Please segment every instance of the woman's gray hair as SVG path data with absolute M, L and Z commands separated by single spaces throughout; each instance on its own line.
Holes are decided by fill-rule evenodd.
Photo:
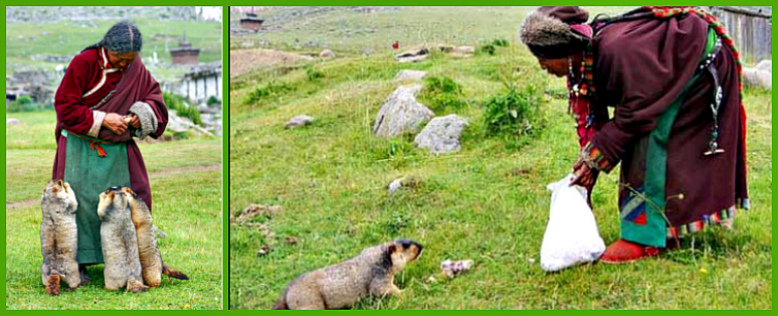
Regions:
M 103 47 L 109 50 L 118 52 L 120 54 L 131 52 L 139 52 L 142 47 L 142 37 L 141 33 L 135 25 L 128 21 L 121 21 L 112 26 L 107 32 L 101 41 L 84 49 Z

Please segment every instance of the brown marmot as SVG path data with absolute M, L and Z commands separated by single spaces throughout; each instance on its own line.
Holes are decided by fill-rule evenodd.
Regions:
M 42 281 L 47 293 L 51 295 L 60 295 L 60 281 L 65 281 L 71 290 L 80 286 L 81 280 L 76 259 L 78 246 L 77 237 L 76 211 L 78 205 L 74 191 L 70 188 L 69 184 L 61 179 L 48 181 L 43 194 L 41 203 L 42 217 L 40 232 L 42 255 L 44 260 L 41 267 Z
M 286 290 L 273 309 L 306 309 L 310 310 L 341 309 L 350 306 L 362 298 L 371 295 L 381 297 L 398 294 L 402 291 L 394 285 L 393 280 L 394 275 L 403 269 L 407 263 L 414 261 L 422 254 L 423 246 L 413 240 L 396 240 L 365 249 L 358 256 L 341 263 L 316 270 L 302 275 L 290 283 Z
M 126 193 L 119 187 L 112 187 L 99 195 L 97 214 L 102 222 L 100 232 L 104 260 L 105 264 L 104 273 L 106 289 L 115 290 L 126 287 L 128 291 L 136 292 L 142 292 L 149 288 L 142 281 L 142 272 L 138 252 L 138 241 L 135 228 L 131 219 L 131 212 Z
M 158 287 L 161 282 L 161 273 L 174 278 L 185 280 L 190 280 L 185 274 L 177 270 L 169 268 L 162 260 L 158 247 L 155 235 L 152 228 L 152 215 L 147 205 L 129 188 L 124 187 L 121 190 L 125 192 L 130 206 L 132 221 L 135 227 L 137 236 L 139 257 L 142 269 L 143 278 L 147 285 L 153 287 Z

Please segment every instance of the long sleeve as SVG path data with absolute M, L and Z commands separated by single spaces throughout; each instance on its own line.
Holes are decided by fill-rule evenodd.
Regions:
M 101 111 L 91 110 L 87 105 L 83 104 L 82 95 L 87 88 L 89 70 L 91 70 L 90 64 L 79 56 L 76 56 L 71 62 L 55 94 L 54 106 L 57 114 L 58 121 L 68 130 L 75 133 L 87 134 L 92 136 L 96 136 L 100 129 L 105 113 Z
M 604 38 L 600 43 L 595 76 L 601 77 L 598 81 L 603 89 L 597 92 L 606 94 L 605 101 L 615 105 L 614 116 L 594 136 L 590 144 L 586 146 L 582 152 L 582 158 L 595 168 L 608 172 L 620 161 L 629 148 L 633 146 L 635 141 L 651 132 L 656 125 L 657 120 L 681 93 L 696 71 L 706 42 L 707 24 L 700 19 L 692 18 L 653 21 L 635 26 L 602 30 Z

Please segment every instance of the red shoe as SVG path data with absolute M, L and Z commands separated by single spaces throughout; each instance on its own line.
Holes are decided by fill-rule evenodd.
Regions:
M 661 252 L 659 247 L 644 246 L 621 239 L 607 247 L 603 255 L 599 258 L 599 262 L 610 264 L 616 264 L 632 262 L 645 258 L 656 256 Z

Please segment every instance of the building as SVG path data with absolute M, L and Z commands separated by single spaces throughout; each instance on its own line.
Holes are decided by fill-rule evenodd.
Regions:
M 173 65 L 199 65 L 199 57 L 200 49 L 192 47 L 191 43 L 186 41 L 186 32 L 184 31 L 183 37 L 183 41 L 179 43 L 179 47 L 171 49 L 170 52 L 172 60 Z
M 241 19 L 240 22 L 240 27 L 244 30 L 255 31 L 255 32 L 260 30 L 264 21 L 264 20 L 257 18 L 257 15 L 253 13 L 246 13 L 246 18 Z
M 161 83 L 163 91 L 179 95 L 185 97 L 193 103 L 204 103 L 212 96 L 219 100 L 222 100 L 222 65 L 221 61 L 217 61 L 210 63 L 196 67 L 182 76 L 181 80 L 174 82 L 165 82 Z
M 740 51 L 744 62 L 752 63 L 756 63 L 764 59 L 771 59 L 772 53 L 772 8 L 769 6 L 710 6 L 705 8 L 709 9 L 724 25 Z

